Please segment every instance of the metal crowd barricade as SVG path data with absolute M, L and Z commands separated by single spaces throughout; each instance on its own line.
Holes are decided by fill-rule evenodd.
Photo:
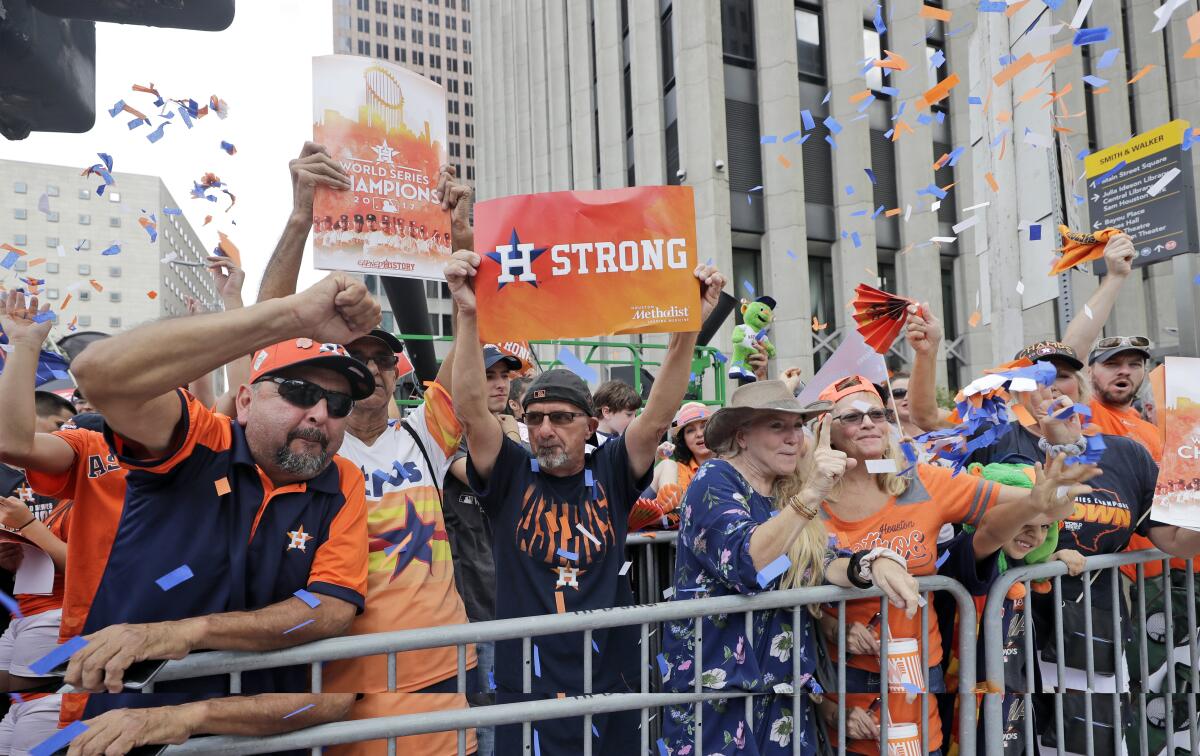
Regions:
M 1003 754 L 1004 645 L 1003 608 L 1005 596 L 1014 584 L 1021 583 L 1031 599 L 1030 580 L 1052 579 L 1054 638 L 1037 638 L 1037 649 L 1053 642 L 1059 690 L 1046 692 L 1054 696 L 1053 730 L 1060 753 L 1066 749 L 1063 695 L 1083 695 L 1086 755 L 1095 753 L 1093 697 L 1097 679 L 1093 646 L 1092 607 L 1093 580 L 1107 580 L 1113 599 L 1112 627 L 1114 650 L 1113 680 L 1115 691 L 1111 696 L 1113 753 L 1125 753 L 1126 728 L 1122 722 L 1122 690 L 1128 690 L 1136 702 L 1139 725 L 1139 756 L 1150 756 L 1147 733 L 1147 697 L 1154 694 L 1148 662 L 1145 563 L 1161 561 L 1165 600 L 1163 610 L 1164 634 L 1168 641 L 1165 678 L 1162 691 L 1166 715 L 1168 752 L 1173 752 L 1175 695 L 1180 685 L 1175 673 L 1174 610 L 1172 603 L 1170 558 L 1161 551 L 1154 549 L 1087 557 L 1082 578 L 1082 600 L 1084 608 L 1084 634 L 1086 690 L 1061 689 L 1065 674 L 1065 643 L 1080 643 L 1078 638 L 1064 639 L 1061 577 L 1068 572 L 1064 563 L 1057 561 L 1007 570 L 991 587 L 982 616 L 986 691 L 984 698 L 984 736 L 987 754 Z M 1193 563 L 1187 560 L 1186 603 L 1187 648 L 1190 667 L 1186 701 L 1190 753 L 1200 753 L 1196 695 L 1200 688 L 1200 666 Z M 1027 690 L 1022 692 L 1026 715 L 1023 735 L 1027 753 L 1036 753 L 1032 691 L 1034 686 L 1035 646 L 1032 617 L 1032 600 L 1025 600 L 1023 611 Z M 1135 564 L 1137 601 L 1133 617 L 1121 617 L 1123 589 L 1119 567 Z M 1122 639 L 1122 625 L 1132 620 L 1139 661 L 1138 670 L 1127 670 Z M 1040 725 L 1042 729 L 1052 726 L 1048 720 Z
M 694 664 L 696 687 L 691 693 L 657 693 L 651 679 L 650 632 L 661 623 L 718 614 L 744 614 L 750 626 L 756 611 L 790 608 L 793 628 L 801 628 L 801 613 L 814 603 L 839 605 L 839 668 L 832 688 L 845 701 L 846 601 L 881 597 L 877 589 L 862 591 L 827 585 L 789 590 L 766 591 L 753 596 L 726 596 L 637 606 L 326 639 L 303 646 L 263 653 L 205 652 L 167 663 L 156 679 L 164 681 L 225 674 L 231 677 L 231 690 L 238 691 L 240 672 L 305 664 L 311 666 L 312 692 L 321 693 L 321 662 L 381 654 L 387 654 L 389 690 L 396 684 L 396 653 L 451 645 L 458 648 L 457 690 L 466 692 L 466 649 L 468 644 L 519 639 L 523 641 L 524 692 L 531 691 L 531 647 L 533 638 L 569 632 L 582 632 L 581 657 L 585 683 L 584 694 L 566 698 L 331 723 L 275 737 L 201 737 L 167 749 L 166 753 L 252 754 L 321 746 L 388 738 L 388 754 L 396 753 L 396 736 L 458 730 L 458 754 L 465 754 L 466 730 L 475 727 L 508 724 L 524 724 L 524 753 L 530 754 L 532 721 L 583 716 L 583 754 L 591 754 L 591 719 L 594 714 L 641 710 L 641 754 L 653 754 L 650 733 L 651 710 L 664 706 L 693 704 L 714 699 L 750 698 L 759 694 L 734 690 L 704 691 L 699 684 L 704 659 L 698 625 Z M 641 625 L 640 692 L 591 695 L 592 652 L 591 641 L 593 631 L 628 625 Z M 961 703 L 959 714 L 961 753 L 975 753 L 975 636 L 964 632 L 960 641 L 959 691 Z M 975 625 L 975 604 L 964 588 L 949 578 L 934 576 L 918 579 L 919 588 L 928 599 L 931 591 L 945 591 L 955 599 L 964 627 Z M 887 753 L 887 664 L 882 667 L 881 752 Z M 846 711 L 841 705 L 838 720 L 839 755 L 846 752 Z M 799 697 L 808 695 L 803 685 L 792 686 L 792 712 L 800 712 Z M 793 680 L 801 680 L 801 655 L 792 653 Z M 881 601 L 882 627 L 887 628 L 887 601 Z M 927 628 L 929 605 L 922 606 L 922 629 Z M 801 753 L 800 737 L 792 737 L 793 753 Z M 698 715 L 696 753 L 700 753 L 701 721 Z M 927 642 L 922 644 L 922 662 L 927 661 Z M 922 696 L 922 715 L 927 714 L 926 696 Z

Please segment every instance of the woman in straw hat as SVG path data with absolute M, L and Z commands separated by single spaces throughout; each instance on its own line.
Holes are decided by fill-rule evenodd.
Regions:
M 812 474 L 805 480 L 796 472 L 808 446 L 803 423 L 829 406 L 802 407 L 784 382 L 768 380 L 742 386 L 734 393 L 730 405 L 714 413 L 705 427 L 705 441 L 716 457 L 699 468 L 684 496 L 674 584 L 674 601 L 819 584 L 825 580 L 848 587 L 848 559 L 830 551 L 828 535 L 817 516 L 819 504 L 854 461 L 829 446 L 829 425 L 821 425 L 811 460 Z M 793 629 L 790 610 L 755 611 L 751 629 L 740 615 L 703 619 L 700 680 L 705 690 L 753 691 L 752 722 L 747 722 L 747 708 L 742 697 L 703 703 L 698 724 L 694 706 L 670 707 L 664 725 L 665 744 L 671 754 L 791 754 L 793 738 L 799 738 L 803 754 L 815 753 L 816 741 L 811 707 L 804 696 L 800 711 L 793 712 L 789 684 L 807 685 L 816 667 L 808 621 Z M 693 691 L 696 655 L 696 627 L 691 620 L 668 623 L 664 652 L 659 661 L 666 690 Z M 868 570 L 872 580 L 901 609 L 917 600 L 916 585 L 900 562 L 880 559 Z M 794 681 L 792 653 L 800 656 L 804 678 Z M 775 693 L 779 684 L 787 685 L 787 693 Z
M 832 449 L 847 456 L 847 472 L 826 489 L 820 507 L 825 526 L 836 537 L 837 547 L 853 554 L 847 576 L 853 585 L 866 588 L 872 565 L 877 569 L 880 559 L 896 560 L 915 576 L 933 575 L 937 568 L 937 535 L 945 523 L 979 527 L 987 512 L 987 533 L 1045 515 L 1055 520 L 1072 513 L 1074 497 L 1092 490 L 1082 483 L 1097 474 L 1092 465 L 1054 465 L 1044 471 L 1037 465 L 1037 484 L 1031 489 L 1006 486 L 971 475 L 954 475 L 950 469 L 918 463 L 907 466 L 890 426 L 896 419 L 873 384 L 862 376 L 850 376 L 826 388 L 818 398 L 832 407 L 823 421 L 828 430 Z M 846 691 L 848 753 L 878 754 L 879 726 L 877 711 L 880 682 L 879 602 L 874 598 L 846 602 L 847 644 Z M 943 693 L 945 688 L 940 665 L 943 646 L 936 615 L 928 617 L 928 657 L 920 664 L 921 620 L 915 616 L 918 602 L 909 602 L 903 612 L 889 612 L 889 658 L 907 645 L 916 649 L 912 664 L 905 666 L 896 658 L 895 666 L 913 670 L 913 681 L 898 680 L 889 663 L 889 683 L 904 684 L 905 692 L 888 697 L 890 723 L 921 723 L 919 693 Z M 931 753 L 939 752 L 942 736 L 936 701 L 929 701 L 928 747 Z M 826 621 L 821 624 L 834 657 L 837 651 L 831 635 L 838 623 Z M 995 569 L 994 563 L 979 562 L 978 569 Z M 837 708 L 824 709 L 830 716 Z

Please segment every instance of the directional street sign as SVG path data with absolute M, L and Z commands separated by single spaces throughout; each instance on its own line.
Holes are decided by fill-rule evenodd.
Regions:
M 1131 237 L 1137 250 L 1134 266 L 1138 267 L 1158 262 L 1180 254 L 1198 251 L 1197 229 L 1191 154 L 1184 149 L 1185 138 L 1190 126 L 1185 120 L 1174 120 L 1155 129 L 1135 136 L 1128 141 L 1087 156 L 1085 160 L 1089 212 L 1093 231 L 1108 227 L 1120 228 Z

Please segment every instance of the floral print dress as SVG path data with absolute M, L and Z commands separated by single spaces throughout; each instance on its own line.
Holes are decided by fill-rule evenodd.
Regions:
M 799 654 L 804 684 L 815 672 L 815 647 L 807 612 L 802 613 L 802 627 L 793 629 L 791 610 L 755 611 L 751 638 L 744 613 L 703 618 L 702 684 L 705 691 L 730 690 L 764 693 L 751 699 L 752 722 L 747 722 L 747 706 L 744 698 L 722 699 L 702 704 L 702 749 L 696 752 L 694 706 L 667 707 L 664 722 L 664 744 L 670 756 L 710 756 L 714 754 L 777 755 L 792 754 L 793 738 L 799 738 L 803 755 L 816 753 L 815 711 L 807 695 L 801 696 L 801 712 L 792 711 L 793 654 Z M 776 513 L 772 499 L 756 492 L 734 467 L 724 460 L 710 460 L 698 470 L 686 492 L 683 503 L 674 582 L 674 601 L 737 594 L 752 595 L 762 590 L 748 549 L 756 528 Z M 695 628 L 693 619 L 666 623 L 663 652 L 658 661 L 665 691 L 692 692 L 694 683 Z M 765 589 L 778 588 L 782 575 L 769 582 Z M 829 551 L 826 564 L 836 555 Z

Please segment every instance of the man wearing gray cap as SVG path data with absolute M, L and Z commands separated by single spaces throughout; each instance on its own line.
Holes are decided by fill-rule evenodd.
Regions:
M 629 579 L 622 575 L 628 512 L 648 482 L 655 451 L 686 391 L 697 333 L 674 333 L 644 409 L 623 434 L 588 455 L 584 444 L 598 426 L 588 384 L 569 370 L 546 371 L 531 383 L 523 402 L 532 452 L 505 435 L 489 410 L 482 355 L 477 350 L 461 350 L 452 373 L 455 404 L 469 443 L 468 478 L 494 528 L 493 551 L 497 574 L 503 576 L 505 589 L 497 594 L 496 617 L 502 619 L 633 605 Z M 520 640 L 497 643 L 495 679 L 498 703 L 584 694 L 585 686 L 579 656 L 583 642 L 580 632 L 535 638 L 531 694 L 522 694 L 523 656 Z M 593 631 L 594 656 L 591 693 L 636 691 L 639 679 L 636 627 Z M 476 297 L 471 283 L 480 259 L 474 252 L 458 251 L 446 269 L 446 277 L 459 312 L 459 344 L 477 342 Z M 602 756 L 637 752 L 637 711 L 593 716 L 592 753 Z M 583 722 L 577 718 L 537 722 L 534 729 L 541 754 L 574 754 L 583 752 Z M 707 265 L 695 268 L 702 296 L 702 320 L 711 311 L 725 282 L 722 275 Z M 523 745 L 521 725 L 497 727 L 496 753 L 518 753 Z

